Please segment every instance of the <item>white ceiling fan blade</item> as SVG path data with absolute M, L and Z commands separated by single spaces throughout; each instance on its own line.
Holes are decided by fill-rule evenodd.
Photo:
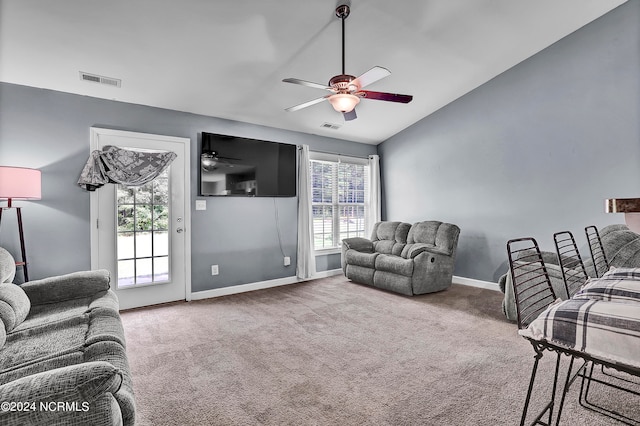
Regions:
M 390 75 L 391 73 L 388 69 L 378 66 L 374 67 L 355 79 L 352 83 L 356 83 L 360 89 L 379 80 Z
M 287 108 L 284 110 L 291 112 L 295 111 L 314 105 L 323 101 L 332 95 L 327 95 L 327 96 L 315 99 L 304 103 Z
M 328 86 L 317 83 L 307 81 L 298 79 L 296 78 L 287 78 L 282 80 L 284 82 L 296 84 L 314 88 L 322 89 L 327 90 L 332 90 L 332 88 Z

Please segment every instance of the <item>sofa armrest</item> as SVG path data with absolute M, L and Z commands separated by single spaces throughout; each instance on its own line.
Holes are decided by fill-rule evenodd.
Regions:
M 95 361 L 59 368 L 23 377 L 0 386 L 0 400 L 4 404 L 0 414 L 0 424 L 20 424 L 41 425 L 64 424 L 122 424 L 122 414 L 113 396 L 119 390 L 122 383 L 122 375 L 112 364 L 102 361 Z
M 407 259 L 413 259 L 420 254 L 424 252 L 435 254 L 439 254 L 448 256 L 452 254 L 447 250 L 442 249 L 432 245 L 423 243 L 414 243 L 407 253 Z
M 82 298 L 92 296 L 97 293 L 107 291 L 110 287 L 110 275 L 108 270 L 102 269 L 101 270 L 76 272 L 68 274 L 37 280 L 30 281 L 21 285 L 22 288 L 30 299 L 32 305 L 55 303 L 62 301 Z
M 365 238 L 359 237 L 354 237 L 350 238 L 342 239 L 343 247 L 347 249 L 352 249 L 360 252 L 373 253 L 374 249 L 372 241 Z

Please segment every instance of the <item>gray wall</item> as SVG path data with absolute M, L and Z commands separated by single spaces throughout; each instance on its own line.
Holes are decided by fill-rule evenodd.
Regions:
M 578 238 L 578 244 L 585 249 L 584 227 L 593 224 L 600 226 L 625 222 L 622 214 L 604 214 L 604 199 L 612 197 L 640 197 L 640 1 L 633 0 L 579 30 L 390 139 L 379 146 L 385 204 L 384 219 L 410 222 L 433 219 L 457 223 L 461 228 L 455 275 L 494 282 L 506 269 L 506 240 L 533 235 L 546 250 L 553 250 L 553 232 L 570 229 Z
M 190 138 L 192 166 L 190 204 L 192 211 L 192 291 L 198 291 L 291 276 L 295 276 L 297 224 L 297 198 L 238 198 L 208 197 L 206 211 L 195 211 L 195 201 L 198 187 L 197 154 L 200 132 L 220 133 L 294 144 L 308 144 L 312 149 L 365 157 L 376 152 L 375 146 L 281 130 L 204 116 L 93 98 L 22 86 L 0 83 L 0 165 L 31 167 L 42 170 L 42 201 L 18 202 L 22 206 L 30 276 L 33 279 L 90 268 L 89 194 L 75 184 L 89 154 L 89 130 L 91 126 Z M 0 245 L 17 254 L 19 249 L 15 215 L 10 213 L 3 215 L 0 231 Z M 340 268 L 339 254 L 318 257 L 318 271 Z M 292 266 L 284 267 L 275 222 L 276 207 L 278 212 L 282 243 L 285 254 L 291 257 Z M 220 275 L 211 277 L 210 264 L 219 264 Z

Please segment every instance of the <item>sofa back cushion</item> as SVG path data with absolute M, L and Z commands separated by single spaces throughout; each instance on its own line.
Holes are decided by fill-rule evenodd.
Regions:
M 406 257 L 406 252 L 408 252 L 413 244 L 425 244 L 438 249 L 438 251 L 450 255 L 456 250 L 459 233 L 459 227 L 453 224 L 436 221 L 425 221 L 419 222 L 412 225 L 408 234 L 407 241 L 407 245 L 402 257 Z
M 618 224 L 604 227 L 599 233 L 608 262 L 610 266 L 619 267 L 640 267 L 640 235 L 630 230 L 624 225 Z
M 411 226 L 409 223 L 384 221 L 375 224 L 373 229 L 371 241 L 373 242 L 374 249 L 376 253 L 399 255 L 401 254 L 407 242 L 407 237 Z

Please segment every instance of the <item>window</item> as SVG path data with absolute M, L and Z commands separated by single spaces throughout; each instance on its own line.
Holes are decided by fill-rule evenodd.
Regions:
M 125 288 L 165 282 L 169 281 L 169 181 L 168 168 L 163 173 L 149 183 L 136 187 L 119 184 L 117 188 L 117 257 L 118 261 L 117 274 L 117 288 Z
M 342 239 L 353 237 L 363 237 L 365 230 L 365 195 L 368 188 L 367 175 L 367 160 L 363 159 L 338 157 L 334 155 L 315 153 L 310 153 L 313 229 L 315 250 L 340 248 Z

